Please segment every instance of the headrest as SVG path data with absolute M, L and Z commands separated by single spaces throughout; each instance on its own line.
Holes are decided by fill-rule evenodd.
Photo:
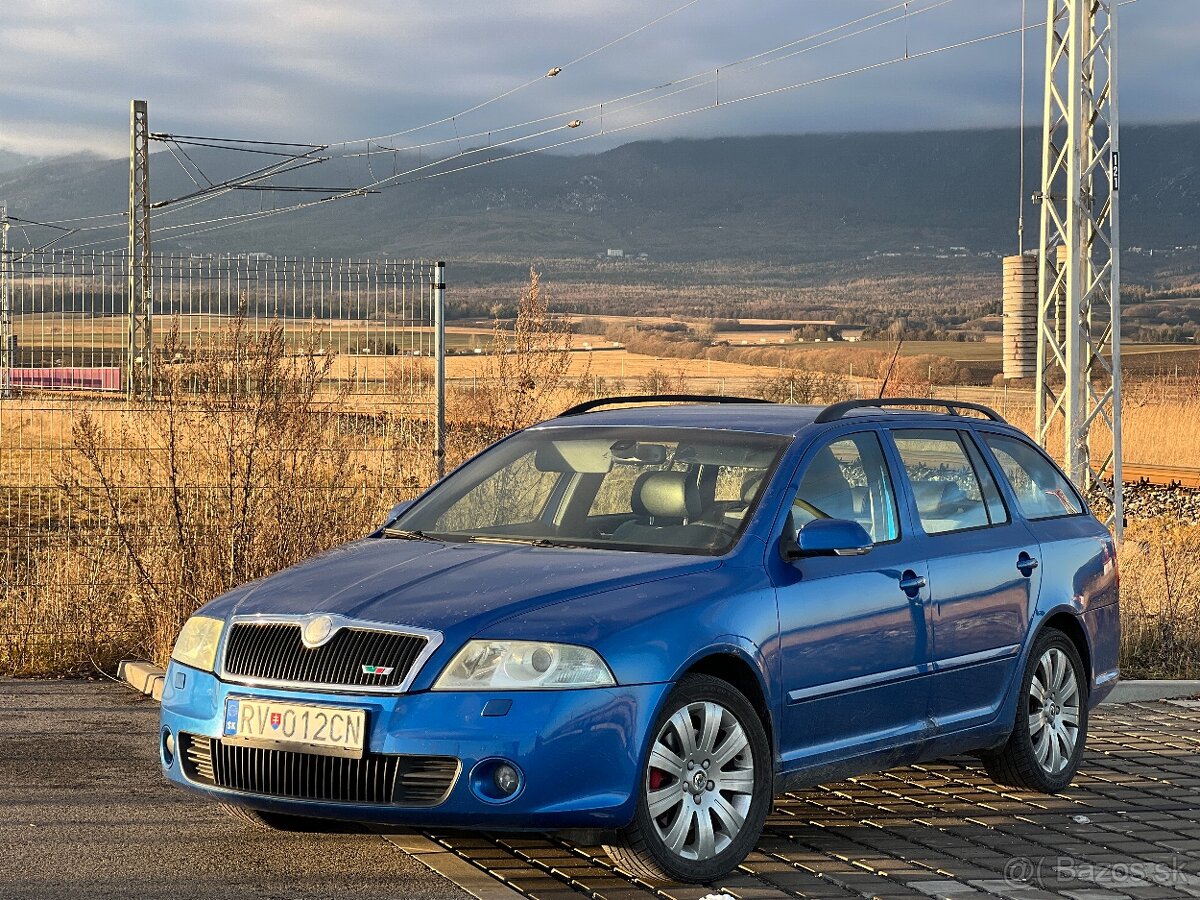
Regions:
M 953 481 L 912 481 L 912 497 L 917 500 L 917 510 L 926 516 L 931 515 L 941 509 L 946 500 L 953 496 L 954 492 L 953 488 L 958 487 Z
M 700 492 L 693 476 L 686 472 L 664 471 L 652 471 L 641 474 L 635 483 L 631 500 L 633 511 L 638 514 L 659 517 L 690 519 L 700 514 L 702 507 Z
M 740 491 L 740 497 L 742 501 L 747 504 L 753 501 L 765 476 L 764 472 L 753 472 L 743 479 Z

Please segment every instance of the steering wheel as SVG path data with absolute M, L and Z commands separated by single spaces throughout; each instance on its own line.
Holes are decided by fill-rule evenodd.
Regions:
M 816 519 L 829 519 L 833 517 L 813 504 L 797 497 L 793 502 L 793 507 L 798 507 L 811 515 Z
M 689 524 L 708 528 L 720 533 L 729 538 L 733 537 L 737 534 L 738 528 L 726 522 L 704 521 L 696 521 Z

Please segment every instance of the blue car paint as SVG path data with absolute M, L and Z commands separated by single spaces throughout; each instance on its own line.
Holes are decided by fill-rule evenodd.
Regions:
M 519 545 L 465 544 L 395 541 L 366 538 L 323 553 L 257 583 L 247 593 L 234 592 L 206 607 L 203 614 L 220 617 L 309 613 L 317 609 L 366 621 L 391 622 L 443 632 L 442 644 L 417 675 L 410 689 L 426 690 L 461 645 L 493 624 L 520 613 L 566 600 L 577 602 L 572 615 L 577 623 L 589 615 L 585 597 L 720 567 L 721 563 L 711 557 L 673 556 L 606 551 L 535 548 Z
M 366 709 L 369 733 L 367 743 L 373 752 L 453 756 L 461 759 L 461 771 L 448 798 L 437 807 L 419 809 L 255 798 L 187 783 L 177 763 L 166 770 L 171 779 L 220 800 L 271 810 L 350 820 L 399 824 L 548 829 L 574 827 L 609 828 L 625 824 L 633 815 L 632 787 L 640 759 L 642 738 L 670 685 L 664 683 L 575 691 L 461 692 L 422 691 L 396 695 L 367 695 L 255 688 L 221 683 L 216 677 L 172 662 L 163 695 L 162 724 L 175 732 L 221 735 L 226 697 L 254 696 Z M 525 786 L 514 799 L 501 805 L 485 803 L 470 791 L 466 776 L 477 762 L 494 756 L 517 761 L 525 775 Z M 485 704 L 496 698 L 512 700 L 508 714 L 499 717 L 482 715 Z M 186 690 L 176 691 L 173 681 L 178 670 L 186 673 Z
M 325 612 L 440 631 L 444 639 L 403 695 L 248 688 L 172 663 L 163 700 L 163 726 L 219 737 L 226 696 L 259 696 L 367 708 L 372 752 L 454 755 L 463 766 L 447 800 L 426 810 L 330 804 L 242 795 L 189 784 L 177 761 L 163 767 L 169 779 L 194 790 L 259 809 L 390 823 L 521 829 L 617 827 L 631 820 L 653 723 L 675 681 L 697 664 L 737 664 L 758 686 L 774 751 L 776 790 L 1003 743 L 1017 711 L 1019 680 L 1036 634 L 1054 616 L 1076 624 L 1089 674 L 1091 706 L 1116 684 L 1119 610 L 1111 536 L 1091 515 L 1026 523 L 993 455 L 980 440 L 981 455 L 1003 494 L 1011 519 L 1006 536 L 993 529 L 924 536 L 888 428 L 946 428 L 1024 436 L 1006 425 L 933 415 L 869 412 L 814 426 L 815 408 L 774 406 L 680 407 L 607 411 L 545 423 L 537 428 L 603 425 L 719 428 L 793 436 L 737 543 L 722 557 L 497 545 L 387 541 L 369 536 L 219 597 L 200 611 L 212 616 Z M 896 489 L 901 539 L 862 556 L 784 561 L 779 542 L 790 503 L 812 453 L 839 434 L 878 430 Z M 559 641 L 592 647 L 609 663 L 618 687 L 567 691 L 437 692 L 429 688 L 464 642 L 476 637 Z M 518 796 L 504 804 L 488 804 L 470 792 L 467 775 L 476 761 L 497 757 L 515 760 L 527 779 Z M 1022 550 L 1042 561 L 1034 578 L 1008 575 L 973 585 L 973 572 L 1001 572 Z M 895 587 L 899 575 L 911 569 L 929 582 L 911 602 Z M 493 698 L 512 702 L 507 716 L 484 717 L 481 708 Z M 982 632 L 972 635 L 962 623 L 977 610 L 984 616 Z M 185 672 L 185 689 L 175 689 L 174 672 Z

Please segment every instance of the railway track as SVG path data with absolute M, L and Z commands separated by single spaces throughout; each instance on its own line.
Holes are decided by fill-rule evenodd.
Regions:
M 1180 467 L 1125 463 L 1123 467 L 1123 480 L 1127 483 L 1143 483 L 1167 487 L 1200 488 L 1200 468 L 1192 467 Z

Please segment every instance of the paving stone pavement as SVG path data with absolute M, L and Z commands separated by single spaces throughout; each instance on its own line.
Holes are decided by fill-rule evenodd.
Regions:
M 939 898 L 969 900 L 998 897 L 1028 900 L 1059 896 L 1082 900 L 1105 900 L 1200 897 L 1200 703 L 1193 700 L 1106 706 L 1093 713 L 1087 755 L 1072 788 L 1057 796 L 1012 791 L 993 784 L 972 758 L 899 769 L 787 794 L 777 798 L 763 838 L 739 870 L 716 886 L 651 885 L 633 880 L 612 867 L 599 848 L 580 847 L 550 837 L 428 833 L 428 837 L 523 895 L 544 900 L 575 898 L 694 900 L 723 893 L 738 900 L 786 897 L 839 898 Z

